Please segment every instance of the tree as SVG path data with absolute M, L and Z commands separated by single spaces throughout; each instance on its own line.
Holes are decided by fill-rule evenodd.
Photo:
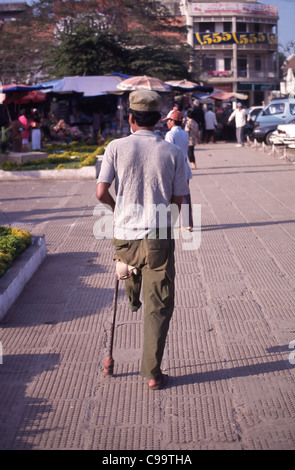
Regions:
M 81 25 L 75 29 L 75 34 L 70 34 L 63 32 L 59 34 L 59 45 L 53 49 L 49 62 L 56 78 L 65 76 L 84 75 L 101 75 L 109 73 L 116 68 L 122 69 L 124 65 L 123 59 L 125 55 L 125 51 L 121 48 L 119 44 L 113 40 L 113 37 L 108 30 L 97 33 L 91 28 L 85 25 Z
M 143 75 L 154 76 L 164 80 L 190 78 L 188 72 L 187 61 L 183 61 L 183 49 L 175 50 L 168 50 L 167 48 L 159 46 L 155 48 L 148 46 L 142 48 L 138 48 L 129 51 L 128 55 L 129 59 L 128 64 L 125 65 L 124 70 L 126 74 L 135 75 Z
M 126 15 L 125 24 L 129 25 L 125 33 L 125 42 L 129 59 L 124 72 L 137 75 L 153 75 L 163 79 L 192 78 L 188 72 L 190 56 L 192 51 L 186 40 L 187 28 L 183 23 L 182 19 L 170 15 L 168 10 L 160 1 L 132 1 L 130 0 L 125 2 L 125 9 L 122 13 Z
M 13 81 L 28 83 L 34 82 L 34 77 L 44 69 L 43 59 L 49 52 L 54 39 L 53 28 L 53 17 L 49 13 L 53 11 L 46 8 L 46 14 L 44 10 L 41 15 L 36 14 L 32 6 L 27 5 L 16 21 L 9 22 L 1 26 L 0 31 L 0 71 L 2 83 L 9 83 Z
M 171 17 L 167 8 L 158 1 L 130 0 L 61 0 L 57 2 L 53 0 L 35 0 L 28 8 L 22 19 L 9 25 L 5 32 L 6 40 L 0 33 L 0 69 L 18 78 L 24 77 L 28 78 L 42 70 L 44 78 L 57 78 L 74 75 L 100 75 L 117 71 L 123 73 L 137 75 L 147 74 L 157 76 L 164 79 L 189 78 L 188 65 L 191 50 L 186 41 L 186 28 L 180 18 Z M 6 43 L 11 44 L 9 66 L 5 62 Z M 16 59 L 21 49 L 21 61 Z M 31 38 L 27 43 L 24 38 Z
M 284 47 L 283 45 L 283 50 L 288 56 L 295 53 L 295 41 L 288 41 Z

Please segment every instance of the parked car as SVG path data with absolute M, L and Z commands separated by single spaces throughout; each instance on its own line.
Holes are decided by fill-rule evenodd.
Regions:
M 272 101 L 267 105 L 263 109 L 259 114 L 255 120 L 253 132 L 251 136 L 253 140 L 255 139 L 259 142 L 265 142 L 266 144 L 270 144 L 270 137 L 272 133 L 276 130 L 278 125 L 290 123 L 294 119 L 295 115 L 295 99 L 277 99 Z
M 257 117 L 263 108 L 262 106 L 254 106 L 252 107 L 251 107 L 246 110 L 247 112 L 249 117 L 247 123 L 245 127 L 245 135 L 251 136 L 253 132 L 254 126 L 255 121 Z
M 253 121 L 255 121 L 260 112 L 263 110 L 263 106 L 253 106 L 249 108 L 248 107 L 247 112 L 248 114 L 250 119 Z
M 278 125 L 276 130 L 272 133 L 269 139 L 271 144 L 278 145 L 285 145 L 289 146 L 291 145 L 295 145 L 295 118 L 291 123 Z

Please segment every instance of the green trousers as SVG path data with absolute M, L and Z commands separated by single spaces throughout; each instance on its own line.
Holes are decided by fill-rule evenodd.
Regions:
M 158 380 L 162 374 L 160 368 L 170 321 L 174 308 L 174 284 L 175 274 L 174 251 L 174 239 L 152 239 L 146 238 L 141 240 L 123 240 L 113 239 L 113 243 L 116 249 L 115 258 L 120 260 L 139 269 L 139 275 L 134 275 L 125 281 L 125 289 L 128 297 L 131 310 L 136 311 L 141 305 L 140 298 L 141 288 L 143 288 L 144 314 L 144 341 L 140 374 L 146 378 Z

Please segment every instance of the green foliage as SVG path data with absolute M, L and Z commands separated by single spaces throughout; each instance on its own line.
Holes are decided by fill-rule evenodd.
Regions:
M 170 50 L 164 47 L 153 48 L 149 46 L 139 48 L 135 48 L 129 52 L 128 73 L 131 75 L 143 75 L 154 76 L 164 80 L 179 78 L 188 77 L 187 67 L 187 63 L 184 59 L 184 52 L 188 59 L 188 49 L 183 46 L 182 48 L 178 49 Z
M 25 230 L 21 230 L 17 228 L 13 228 L 5 226 L 0 226 L 0 276 L 1 278 L 13 263 L 14 259 L 26 249 L 26 247 L 30 246 L 32 241 L 32 237 L 30 233 Z
M 11 81 L 10 77 L 21 82 L 41 70 L 45 78 L 58 78 L 66 76 L 101 75 L 117 71 L 128 74 L 158 76 L 164 80 L 182 78 L 193 79 L 188 72 L 188 65 L 192 50 L 187 44 L 186 37 L 187 29 L 177 17 L 171 16 L 168 9 L 159 1 L 133 0 L 70 0 L 57 2 L 53 0 L 36 0 L 29 3 L 22 18 L 5 26 L 0 35 L 0 68 L 3 81 L 7 83 Z
M 119 43 L 115 41 L 113 35 L 108 31 L 102 31 L 98 33 L 96 29 L 83 24 L 77 27 L 74 34 L 70 32 L 62 32 L 59 36 L 59 47 L 54 49 L 51 58 L 51 62 L 57 77 L 69 76 L 100 75 L 111 73 L 113 69 L 123 67 L 125 54 Z
M 81 143 L 74 142 L 70 144 L 62 144 L 58 143 L 47 145 L 45 149 L 49 152 L 51 151 L 56 153 L 50 153 L 46 159 L 27 160 L 20 164 L 14 162 L 6 161 L 1 164 L 0 169 L 7 171 L 18 171 L 48 169 L 81 168 L 85 166 L 91 166 L 95 165 L 97 161 L 97 157 L 104 154 L 105 148 L 111 139 L 108 139 L 104 145 L 98 147 Z

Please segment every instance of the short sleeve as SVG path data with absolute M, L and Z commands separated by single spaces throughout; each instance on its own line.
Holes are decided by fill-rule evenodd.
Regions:
M 111 142 L 107 147 L 105 152 L 103 156 L 100 172 L 97 181 L 97 183 L 109 183 L 111 184 L 115 177 L 114 155 L 114 151 Z

